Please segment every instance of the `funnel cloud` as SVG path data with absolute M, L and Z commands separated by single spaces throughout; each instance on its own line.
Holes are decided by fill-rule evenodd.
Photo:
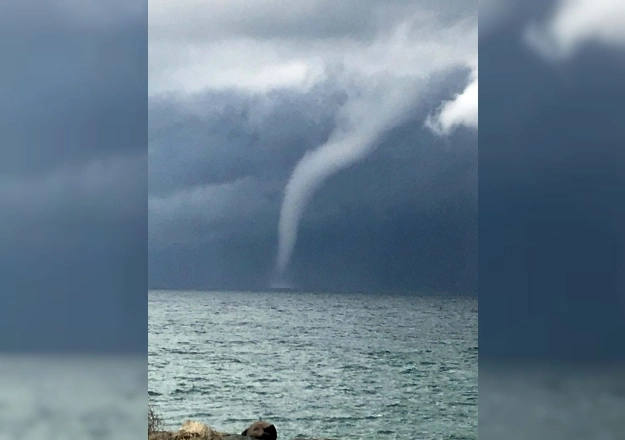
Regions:
M 404 270 L 382 254 L 403 256 L 405 265 L 422 264 L 418 256 L 440 239 L 450 253 L 472 234 L 473 223 L 448 246 L 449 236 L 429 231 L 444 220 L 458 215 L 445 207 L 467 202 L 466 211 L 473 210 L 473 195 L 464 190 L 473 180 L 475 133 L 464 129 L 450 140 L 424 129 L 425 118 L 463 90 L 477 56 L 477 3 L 398 2 L 295 0 L 272 3 L 235 1 L 198 5 L 194 2 L 176 3 L 157 1 L 150 6 L 149 75 L 150 124 L 148 197 L 151 286 L 227 290 L 267 288 L 328 289 L 365 289 L 429 285 L 469 283 L 474 269 L 457 269 L 455 257 L 447 259 L 458 277 L 437 275 L 430 268 Z M 461 140 L 472 147 L 447 153 L 440 148 Z M 404 251 L 393 244 L 402 227 Z M 292 258 L 295 249 L 306 258 Z M 348 202 L 349 212 L 339 212 Z
M 401 122 L 414 95 L 414 88 L 409 86 L 405 88 L 396 86 L 394 90 L 385 89 L 386 93 L 375 94 L 358 98 L 348 102 L 341 116 L 344 124 L 334 131 L 327 142 L 316 149 L 306 153 L 296 166 L 286 186 L 278 228 L 278 254 L 276 264 L 276 271 L 279 278 L 285 277 L 289 262 L 296 244 L 299 225 L 307 205 L 315 193 L 329 177 L 365 158 L 376 146 L 381 135 Z

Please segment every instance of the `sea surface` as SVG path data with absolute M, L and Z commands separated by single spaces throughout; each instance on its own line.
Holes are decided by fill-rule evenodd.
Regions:
M 130 440 L 144 438 L 147 430 L 145 393 L 147 384 L 145 356 L 129 357 L 101 357 L 0 355 L 0 440 L 97 440 L 101 439 Z
M 395 439 L 399 440 L 476 439 L 478 416 L 478 323 L 476 299 L 428 295 L 389 295 L 246 292 L 236 293 L 150 291 L 148 307 L 148 396 L 168 428 L 176 429 L 187 418 L 202 421 L 222 431 L 239 433 L 253 420 L 261 418 L 275 424 L 282 439 L 304 436 L 332 437 L 342 439 Z

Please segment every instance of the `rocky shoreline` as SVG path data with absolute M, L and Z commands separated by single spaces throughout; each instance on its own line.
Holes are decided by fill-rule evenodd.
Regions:
M 148 427 L 148 440 L 186 440 L 190 439 L 201 440 L 277 440 L 277 431 L 274 425 L 264 421 L 257 421 L 253 423 L 240 434 L 225 433 L 218 431 L 203 423 L 190 420 L 186 420 L 178 431 L 162 431 L 157 429 L 157 427 L 150 423 Z M 299 437 L 292 440 L 335 440 L 327 438 L 305 438 Z

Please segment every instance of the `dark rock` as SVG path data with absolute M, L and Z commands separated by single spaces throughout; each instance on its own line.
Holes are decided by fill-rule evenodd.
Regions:
M 241 435 L 253 438 L 259 440 L 277 440 L 277 431 L 274 425 L 264 421 L 256 421 L 249 426 Z

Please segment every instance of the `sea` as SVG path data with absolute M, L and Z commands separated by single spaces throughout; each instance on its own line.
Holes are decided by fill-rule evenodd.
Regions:
M 100 356 L 0 354 L 0 440 L 100 440 L 111 439 L 120 440 L 145 438 L 147 427 L 146 389 L 147 385 L 146 356 Z
M 186 418 L 201 421 L 221 431 L 239 433 L 252 421 L 262 418 L 276 425 L 279 438 L 324 437 L 343 439 L 451 440 L 478 439 L 478 311 L 476 298 L 438 294 L 377 294 L 278 292 L 204 292 L 150 291 L 148 303 L 148 399 L 162 419 L 165 428 L 176 430 Z

